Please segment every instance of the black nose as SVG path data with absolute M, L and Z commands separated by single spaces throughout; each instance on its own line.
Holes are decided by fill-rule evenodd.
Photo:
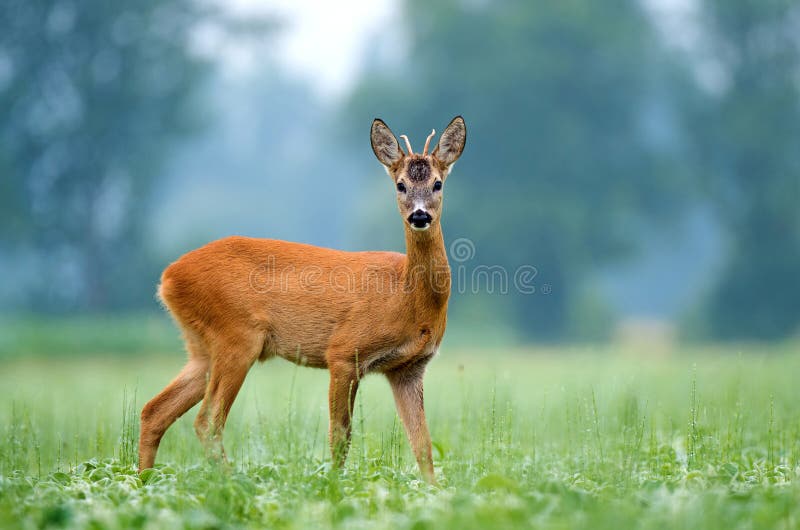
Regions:
M 419 209 L 411 214 L 408 218 L 409 223 L 413 225 L 418 228 L 423 228 L 427 225 L 432 222 L 432 216 L 427 212 L 423 210 Z

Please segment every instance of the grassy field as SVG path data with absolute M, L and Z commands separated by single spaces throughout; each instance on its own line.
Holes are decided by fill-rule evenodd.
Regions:
M 226 527 L 325 528 L 592 528 L 758 529 L 800 527 L 800 416 L 797 377 L 800 372 L 800 349 L 796 346 L 684 351 L 653 356 L 644 348 L 622 352 L 612 348 L 595 350 L 477 351 L 444 349 L 429 367 L 425 393 L 440 487 L 421 483 L 384 379 L 370 375 L 358 396 L 352 451 L 344 472 L 331 471 L 328 464 L 326 395 L 327 373 L 275 361 L 254 367 L 233 409 L 224 439 L 233 465 L 221 468 L 205 462 L 192 428 L 193 410 L 167 433 L 158 456 L 158 469 L 139 478 L 134 471 L 138 413 L 143 403 L 167 382 L 184 361 L 178 352 L 158 356 L 126 355 L 46 359 L 4 359 L 0 369 L 0 528 L 221 528 Z

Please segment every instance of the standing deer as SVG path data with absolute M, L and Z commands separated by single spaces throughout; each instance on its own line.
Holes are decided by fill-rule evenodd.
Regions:
M 406 152 L 383 120 L 374 119 L 371 129 L 371 148 L 392 179 L 404 227 L 407 253 L 381 252 L 348 252 L 277 240 L 231 237 L 212 242 L 181 257 L 163 271 L 158 294 L 183 332 L 189 360 L 174 380 L 142 408 L 139 450 L 139 470 L 152 467 L 161 438 L 172 423 L 202 399 L 194 428 L 210 456 L 225 459 L 221 436 L 229 411 L 250 368 L 255 362 L 278 356 L 296 363 L 329 370 L 329 439 L 334 466 L 343 465 L 349 447 L 353 406 L 361 377 L 374 371 L 385 375 L 391 385 L 397 408 L 421 472 L 428 481 L 435 481 L 430 438 L 423 406 L 423 377 L 427 363 L 436 354 L 445 330 L 450 284 L 450 275 L 440 222 L 444 182 L 466 143 L 466 126 L 460 115 L 448 125 L 433 152 L 427 151 L 435 130 L 427 138 L 422 154 L 414 153 L 405 134 Z

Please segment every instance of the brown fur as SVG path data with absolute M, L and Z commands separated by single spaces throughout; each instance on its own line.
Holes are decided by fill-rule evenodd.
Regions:
M 187 364 L 171 383 L 142 410 L 139 461 L 140 470 L 152 467 L 161 437 L 173 422 L 202 399 L 194 429 L 212 456 L 224 457 L 221 438 L 226 418 L 251 365 L 277 355 L 297 364 L 329 369 L 330 443 L 335 464 L 341 465 L 346 457 L 354 401 L 360 379 L 369 372 L 386 374 L 420 469 L 428 480 L 434 480 L 430 438 L 424 415 L 422 381 L 426 365 L 438 348 L 445 331 L 450 275 L 440 224 L 441 192 L 430 192 L 433 181 L 447 177 L 440 162 L 428 156 L 432 163 L 428 181 L 410 183 L 409 195 L 424 201 L 434 219 L 428 231 L 416 232 L 405 222 L 407 255 L 390 252 L 347 252 L 276 240 L 230 237 L 210 243 L 181 257 L 164 271 L 158 294 L 183 331 L 189 357 Z M 389 129 L 380 121 L 379 139 L 372 136 L 395 182 L 407 179 L 405 159 L 419 158 L 416 154 L 385 161 L 385 154 L 397 155 L 386 134 Z M 398 204 L 404 220 L 412 207 L 407 198 L 398 196 Z

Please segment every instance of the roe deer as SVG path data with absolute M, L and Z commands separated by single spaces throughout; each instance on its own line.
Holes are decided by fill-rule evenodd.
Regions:
M 404 135 L 407 153 L 384 122 L 375 118 L 371 128 L 371 147 L 393 181 L 405 232 L 407 253 L 381 252 L 347 252 L 277 240 L 231 237 L 212 242 L 181 257 L 164 270 L 158 294 L 183 332 L 189 360 L 175 379 L 142 408 L 139 450 L 139 470 L 152 467 L 161 438 L 172 423 L 202 399 L 194 428 L 210 455 L 224 459 L 222 432 L 230 409 L 250 367 L 256 362 L 279 356 L 296 363 L 329 370 L 329 438 L 334 465 L 342 466 L 348 451 L 354 402 L 360 379 L 369 372 L 383 373 L 389 380 L 398 411 L 420 469 L 426 480 L 434 482 L 431 442 L 423 407 L 423 377 L 427 363 L 436 353 L 444 334 L 451 279 L 440 222 L 444 182 L 467 141 L 465 122 L 459 115 L 448 125 L 433 152 L 427 153 L 433 130 L 422 153 L 413 153 L 408 138 Z

